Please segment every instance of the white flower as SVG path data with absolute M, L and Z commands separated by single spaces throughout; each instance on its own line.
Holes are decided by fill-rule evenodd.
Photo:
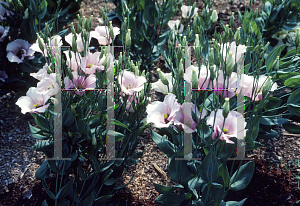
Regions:
M 168 89 L 167 85 L 164 85 L 160 79 L 157 81 L 158 82 L 152 83 L 152 89 L 153 89 L 158 92 L 160 92 L 166 95 L 169 93 L 172 93 L 173 89 L 172 78 L 172 73 L 164 73 L 164 74 L 167 79 L 169 83 L 169 92 Z M 175 82 L 174 78 L 173 80 L 173 84 Z
M 198 8 L 196 8 L 194 9 L 192 17 L 191 15 L 192 11 L 192 7 L 194 6 L 189 6 L 183 5 L 181 8 L 182 13 L 182 17 L 185 18 L 191 17 L 192 18 L 195 16 L 198 11 Z
M 45 95 L 52 96 L 58 93 L 59 89 L 59 85 L 56 82 L 56 73 L 52 73 L 47 77 L 43 78 L 41 82 L 37 83 L 37 88 L 36 92 L 39 94 L 43 94 Z
M 182 33 L 184 29 L 184 25 L 179 23 L 181 22 L 179 21 L 181 20 L 175 20 L 177 21 L 171 20 L 168 22 L 168 26 L 172 29 L 171 30 L 175 31 L 179 33 Z M 175 30 L 175 25 L 177 26 L 177 30 Z M 179 27 L 180 24 L 180 28 Z

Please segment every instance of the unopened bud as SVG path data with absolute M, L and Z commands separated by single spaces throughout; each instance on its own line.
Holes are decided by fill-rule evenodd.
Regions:
M 239 29 L 238 27 L 234 36 L 235 42 L 236 42 L 236 46 L 238 46 L 240 43 L 240 31 L 241 27 L 239 27 Z
M 97 145 L 97 141 L 94 135 L 93 134 L 92 141 L 92 145 L 96 146 Z
M 76 42 L 77 38 L 76 31 L 75 31 L 73 23 L 71 23 L 71 30 L 73 35 L 73 39 L 74 37 Z
M 229 51 L 226 61 L 226 75 L 231 76 L 232 71 L 234 64 L 235 64 L 233 55 L 232 51 Z
M 209 59 L 209 64 L 210 66 L 214 65 L 214 48 L 210 48 Z
M 124 21 L 122 25 L 121 30 L 122 32 L 126 32 L 127 30 L 127 16 L 126 18 L 125 16 Z
M 210 74 L 210 79 L 213 81 L 215 77 L 215 70 L 214 66 L 209 66 Z
M 128 50 L 131 46 L 131 29 L 128 29 L 128 32 L 126 34 L 126 40 L 125 38 L 126 48 L 128 48 Z
M 181 58 L 179 65 L 178 76 L 181 78 L 185 77 L 184 76 L 184 71 L 182 59 Z
M 225 101 L 223 105 L 223 107 L 222 114 L 224 118 L 227 118 L 228 114 L 230 110 L 229 98 L 227 97 L 226 96 Z
M 114 39 L 114 35 L 112 23 L 111 21 L 109 22 L 110 26 L 109 24 L 110 29 L 109 34 L 112 41 Z
M 45 35 L 48 37 L 52 36 L 51 35 L 50 29 L 48 23 L 45 23 Z
M 256 45 L 253 50 L 253 52 L 257 53 L 261 51 L 259 51 L 259 46 L 261 45 Z
M 159 67 L 157 70 L 157 71 L 160 79 L 164 85 L 169 85 L 168 79 L 166 78 L 164 74 L 160 69 Z
M 213 24 L 217 22 L 218 18 L 218 15 L 216 10 L 213 10 L 211 18 L 211 20 Z
M 72 43 L 72 49 L 75 54 L 77 51 L 77 46 L 76 39 L 76 35 L 74 36 L 73 34 Z
M 85 29 L 87 25 L 86 24 L 87 18 L 86 20 L 85 16 L 83 16 L 83 26 Z
M 44 46 L 42 42 L 38 33 L 35 34 L 37 34 L 39 47 L 40 48 L 43 53 L 44 51 Z
M 269 76 L 262 88 L 262 96 L 265 97 L 271 88 L 272 86 L 272 78 L 273 77 Z
M 230 27 L 233 28 L 234 24 L 234 12 L 231 13 L 230 23 Z
M 272 66 L 274 71 L 278 71 L 279 69 L 279 57 L 278 55 Z
M 192 70 L 192 88 L 198 88 L 198 87 L 199 80 L 197 75 L 195 71 L 196 70 Z
M 265 46 L 263 50 L 264 52 L 265 53 L 268 49 L 268 47 L 270 43 L 269 41 Z

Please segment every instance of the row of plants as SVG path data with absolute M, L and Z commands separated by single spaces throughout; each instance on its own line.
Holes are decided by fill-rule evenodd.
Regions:
M 2 4 L 1 22 L 3 34 L 1 38 L 7 46 L 2 48 L 2 58 L 15 68 L 22 68 L 8 73 L 3 69 L 1 74 L 2 86 L 12 82 L 9 78 L 26 73 L 36 81 L 24 81 L 29 89 L 25 96 L 20 97 L 16 104 L 20 106 L 23 114 L 30 112 L 39 128 L 28 125 L 32 136 L 40 141 L 33 147 L 50 158 L 54 157 L 56 102 L 61 95 L 62 133 L 62 156 L 71 160 L 45 160 L 36 173 L 36 177 L 42 181 L 45 190 L 53 202 L 44 201 L 42 205 L 119 205 L 119 200 L 113 198 L 116 191 L 126 186 L 118 184 L 128 166 L 138 163 L 144 152 L 135 152 L 141 133 L 152 124 L 159 129 L 157 133 L 151 130 L 152 139 L 169 158 L 168 170 L 171 179 L 179 184 L 172 187 L 154 184 L 155 188 L 161 195 L 156 198 L 155 202 L 160 205 L 242 205 L 246 200 L 225 202 L 224 200 L 229 190 L 238 191 L 246 188 L 251 180 L 255 167 L 254 160 L 242 165 L 242 159 L 235 173 L 232 166 L 229 173 L 226 162 L 231 158 L 237 157 L 235 148 L 240 147 L 237 135 L 242 133 L 245 150 L 250 151 L 262 146 L 256 138 L 275 138 L 278 134 L 272 126 L 282 124 L 286 130 L 292 133 L 300 133 L 299 126 L 291 122 L 291 118 L 299 115 L 299 44 L 298 5 L 293 0 L 277 1 L 265 1 L 262 11 L 246 11 L 243 15 L 239 13 L 239 20 L 244 27 L 232 32 L 234 16 L 231 16 L 230 25 L 222 25 L 223 33 L 215 32 L 213 41 L 208 40 L 209 33 L 217 19 L 217 12 L 212 10 L 213 2 L 207 0 L 200 16 L 195 6 L 182 6 L 182 1 L 166 1 L 160 2 L 152 0 L 126 1 L 113 0 L 116 7 L 115 11 L 106 15 L 106 8 L 102 13 L 106 26 L 99 26 L 91 32 L 92 19 L 78 17 L 77 33 L 72 23 L 70 34 L 67 30 L 60 31 L 55 23 L 34 15 L 47 10 L 47 17 L 57 20 L 67 12 L 61 14 L 50 9 L 52 0 L 38 2 L 34 0 L 27 2 L 13 0 Z M 282 26 L 287 31 L 295 31 L 294 48 L 285 51 L 286 43 L 273 48 L 268 40 L 279 32 L 273 28 L 273 24 Z M 28 25 L 35 31 L 36 38 L 29 41 L 25 39 L 26 34 L 19 26 L 8 22 L 17 14 L 26 17 L 26 10 L 28 19 L 37 19 Z M 160 56 L 164 57 L 169 73 L 158 72 L 160 80 L 150 85 L 150 68 Z M 165 95 L 163 102 L 156 101 L 148 105 L 148 95 L 151 88 Z M 47 187 L 46 179 L 51 176 L 56 176 L 56 188 L 53 192 Z M 114 59 L 110 46 L 122 46 L 123 50 L 119 55 L 118 61 Z M 108 95 L 114 87 L 114 107 L 108 107 L 109 100 Z M 242 94 L 244 98 L 244 113 L 240 113 L 240 106 L 236 103 Z M 190 60 L 191 44 L 198 64 L 191 65 Z M 122 23 L 121 28 L 112 27 L 112 18 L 118 18 Z M 176 21 L 170 20 L 176 13 L 181 6 L 182 18 Z M 92 37 L 99 43 L 94 49 L 89 47 Z M 114 138 L 115 148 L 108 147 L 109 136 Z M 107 159 L 110 149 L 115 151 L 114 159 Z M 291 17 L 282 21 L 281 16 L 287 13 Z M 293 92 L 277 92 L 289 87 Z M 61 68 L 55 68 L 55 62 L 61 62 Z M 15 40 L 12 31 L 21 35 Z M 108 77 L 114 68 L 113 81 Z M 114 119 L 108 115 L 113 109 Z M 190 143 L 186 143 L 186 138 L 190 136 Z M 179 188 L 179 194 L 173 192 Z M 77 6 L 81 2 L 74 1 Z M 28 6 L 24 11 L 24 5 Z

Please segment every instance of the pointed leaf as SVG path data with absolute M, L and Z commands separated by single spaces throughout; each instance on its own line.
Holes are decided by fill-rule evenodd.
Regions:
M 230 182 L 231 186 L 230 189 L 234 191 L 239 191 L 244 189 L 247 187 L 251 180 L 254 172 L 255 166 L 255 162 L 253 161 L 251 161 L 241 166 L 239 170 L 235 172 L 233 176 L 231 177 Z

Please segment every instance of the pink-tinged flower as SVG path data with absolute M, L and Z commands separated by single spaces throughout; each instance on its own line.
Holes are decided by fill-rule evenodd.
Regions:
M 43 113 L 47 109 L 50 104 L 45 105 L 48 100 L 50 97 L 51 96 L 40 94 L 39 94 L 35 91 L 38 89 L 34 87 L 30 87 L 25 96 L 20 97 L 16 103 L 21 109 L 21 112 L 24 114 L 28 113 L 26 112 L 33 113 Z
M 237 137 L 238 132 L 244 131 L 244 136 L 246 136 L 246 133 L 247 129 L 245 129 L 246 125 L 246 121 L 244 124 L 244 128 L 238 128 L 237 125 L 237 121 L 243 118 L 242 114 L 239 113 L 235 111 L 230 111 L 225 121 L 224 126 L 222 131 L 222 129 L 224 118 L 222 114 L 222 109 L 218 109 L 217 113 L 216 114 L 216 118 L 214 119 L 215 112 L 213 110 L 207 120 L 207 124 L 211 126 L 215 126 L 213 127 L 212 140 L 216 140 L 219 134 L 220 135 L 221 133 L 220 140 L 227 142 L 226 143 L 234 144 L 235 143 L 229 139 L 232 137 Z
M 58 93 L 59 89 L 59 86 L 56 81 L 56 73 L 53 73 L 48 76 L 45 76 L 41 81 L 37 83 L 37 88 L 36 92 L 39 94 L 43 94 L 45 95 L 52 96 Z
M 177 21 L 173 20 L 170 20 L 168 23 L 168 27 L 169 25 L 170 29 L 179 33 L 182 33 L 184 29 L 184 25 L 182 24 L 180 24 L 180 20 L 175 20 Z M 175 28 L 175 24 L 177 28 L 176 30 Z
M 0 80 L 3 82 L 5 82 L 5 79 L 8 78 L 8 75 L 7 75 L 5 70 L 1 71 L 3 70 L 0 70 Z
M 80 66 L 82 70 L 83 70 L 85 74 L 93 74 L 97 71 L 95 70 L 100 71 L 104 70 L 104 68 L 103 64 L 105 60 L 105 57 L 101 58 L 99 61 L 99 59 L 101 52 L 97 52 L 93 53 L 87 52 L 86 56 L 81 59 L 81 66 Z
M 40 69 L 37 73 L 30 73 L 30 76 L 34 77 L 34 78 L 39 80 L 40 81 L 44 78 L 48 77 L 49 79 L 49 74 L 47 73 L 47 69 L 48 65 L 50 68 L 52 64 L 50 62 L 50 67 L 47 63 L 42 67 L 44 68 Z
M 75 53 L 72 51 L 70 51 L 71 55 L 71 57 L 69 57 L 69 51 L 65 51 L 63 52 L 66 56 L 66 65 L 72 70 L 70 71 L 74 71 L 76 72 L 81 71 L 80 62 L 82 57 L 81 57 L 79 53 Z
M 242 74 L 240 83 L 238 88 L 237 93 L 241 93 L 241 95 L 247 96 L 251 98 L 252 97 L 252 101 L 261 101 L 263 98 L 262 93 L 262 89 L 263 85 L 267 82 L 267 76 L 263 75 L 260 76 L 257 83 L 257 79 L 255 80 L 255 84 L 253 83 L 254 81 L 254 77 L 243 74 Z M 275 82 L 270 90 L 271 91 L 273 91 L 277 89 L 277 85 Z M 257 87 L 256 88 L 253 95 L 252 95 L 253 85 Z M 258 95 L 255 97 L 256 93 Z
M 16 39 L 15 41 L 11 42 L 7 45 L 6 52 L 7 50 L 7 56 L 6 56 L 10 62 L 22 63 L 24 59 L 27 55 L 29 60 L 34 59 L 34 55 L 35 51 L 30 48 L 31 46 L 27 41 L 20 39 Z
M 140 93 L 136 93 L 134 94 L 129 96 L 126 103 L 126 110 L 129 112 L 134 112 L 133 106 L 133 102 L 132 104 L 133 100 L 136 106 L 139 102 L 140 98 Z M 122 95 L 120 98 L 122 103 L 124 102 Z M 150 100 L 152 98 L 149 97 L 147 97 L 150 102 Z
M 169 93 L 172 93 L 173 89 L 173 84 L 175 81 L 173 77 L 172 79 L 172 73 L 164 73 L 162 72 L 165 76 L 167 79 L 169 83 L 169 92 L 168 89 L 167 85 L 163 84 L 161 80 L 160 79 L 156 82 L 151 84 L 152 88 L 153 89 L 158 92 L 162 93 L 166 95 Z M 173 78 L 173 82 L 172 80 Z
M 223 52 L 223 58 L 225 62 L 227 60 L 225 59 L 228 55 L 228 52 L 227 54 L 226 49 L 230 49 L 228 50 L 231 51 L 233 55 L 234 61 L 234 62 L 238 62 L 242 55 L 246 52 L 246 48 L 248 48 L 244 45 L 242 45 L 236 46 L 236 43 L 234 41 L 231 43 L 226 43 L 221 45 L 221 52 Z
M 229 85 L 227 82 L 228 78 L 226 75 L 225 84 L 224 83 L 224 78 L 223 71 L 220 70 L 218 78 L 218 83 L 214 85 L 216 85 L 216 89 L 214 90 L 217 95 L 218 93 L 221 98 L 223 92 L 223 98 L 228 97 L 230 98 L 236 95 L 236 89 L 238 88 L 237 81 L 237 73 L 233 72 L 232 73 L 229 79 Z
M 8 32 L 10 28 L 11 27 L 5 26 L 5 28 L 2 26 L 0 26 L 0 42 L 4 42 L 5 37 L 8 35 Z
M 76 72 L 72 72 L 73 76 L 73 81 L 68 78 L 70 77 L 66 77 L 64 78 L 65 88 L 66 90 L 71 89 L 75 89 L 75 93 L 80 96 L 82 96 L 85 92 L 85 90 L 94 89 L 96 86 L 96 76 L 93 74 L 92 74 L 87 77 L 78 75 L 78 73 Z M 69 91 L 70 93 L 74 93 L 73 91 Z
M 191 15 L 192 11 L 192 6 L 188 6 L 184 5 L 181 7 L 182 15 L 182 17 L 185 18 L 187 18 L 191 16 L 191 17 L 192 18 L 195 16 L 198 11 L 198 8 L 195 8 L 193 12 L 193 13 L 192 17 Z
M 134 73 L 129 71 L 123 70 L 120 74 L 118 79 L 121 86 L 121 91 L 128 95 L 132 95 L 135 92 L 140 92 L 143 88 L 144 90 L 144 83 L 148 82 L 147 81 L 145 77 L 141 76 L 135 76 L 135 74 Z
M 196 113 L 198 120 L 198 124 L 201 118 L 202 119 L 206 116 L 207 112 L 204 108 L 201 115 L 200 111 L 195 107 L 196 106 L 192 103 L 184 102 L 180 107 L 180 109 L 176 112 L 175 116 L 174 125 L 178 125 L 177 126 L 180 131 L 184 130 L 186 133 L 190 133 L 194 132 L 195 128 L 196 128 L 197 124 L 192 118 L 192 111 Z M 185 124 L 185 119 L 186 121 L 187 124 Z
M 42 53 L 44 52 L 46 58 L 47 56 L 48 58 L 47 50 L 47 46 L 42 38 L 40 38 L 42 43 L 44 47 L 44 51 L 43 52 L 42 52 L 40 47 L 39 46 L 38 40 L 36 40 L 36 44 L 35 42 L 31 47 L 34 51 Z M 48 46 L 55 46 L 55 39 L 57 39 L 58 47 L 61 47 L 63 45 L 62 40 L 62 38 L 58 35 L 54 35 L 56 36 L 51 37 L 49 40 L 50 45 Z M 52 50 L 52 54 L 55 55 L 55 47 L 53 47 Z
M 76 41 L 77 47 L 77 51 L 80 52 L 84 51 L 84 47 L 83 42 L 81 37 L 81 33 L 77 34 L 76 35 L 77 39 Z M 74 34 L 70 33 L 66 36 L 65 35 L 65 40 L 71 47 L 72 45 L 72 43 L 73 35 Z M 89 39 L 87 43 L 89 46 L 92 37 L 90 34 Z
M 112 40 L 109 35 L 109 31 L 110 31 L 109 27 L 105 26 L 97 26 L 95 29 L 95 31 L 91 31 L 90 34 L 90 36 L 98 40 L 98 43 L 101 45 L 107 45 L 112 43 Z M 120 29 L 117 27 L 113 27 L 114 40 L 119 33 L 120 35 Z M 108 40 L 109 38 L 109 42 Z
M 6 2 L 2 2 L 1 0 L 0 5 L 0 22 L 2 22 L 6 20 L 6 18 L 4 16 L 6 12 L 7 16 L 13 15 L 14 13 L 10 11 L 5 9 L 2 5 L 3 4 L 8 7 L 9 7 L 9 4 Z
M 171 94 L 166 95 L 164 100 L 163 102 L 155 101 L 151 104 L 147 105 L 146 111 L 148 115 L 147 118 L 147 123 L 154 123 L 155 127 L 160 128 L 168 127 L 172 124 L 174 123 L 175 117 L 176 112 L 180 109 L 180 104 L 178 103 L 175 95 L 170 93 Z

